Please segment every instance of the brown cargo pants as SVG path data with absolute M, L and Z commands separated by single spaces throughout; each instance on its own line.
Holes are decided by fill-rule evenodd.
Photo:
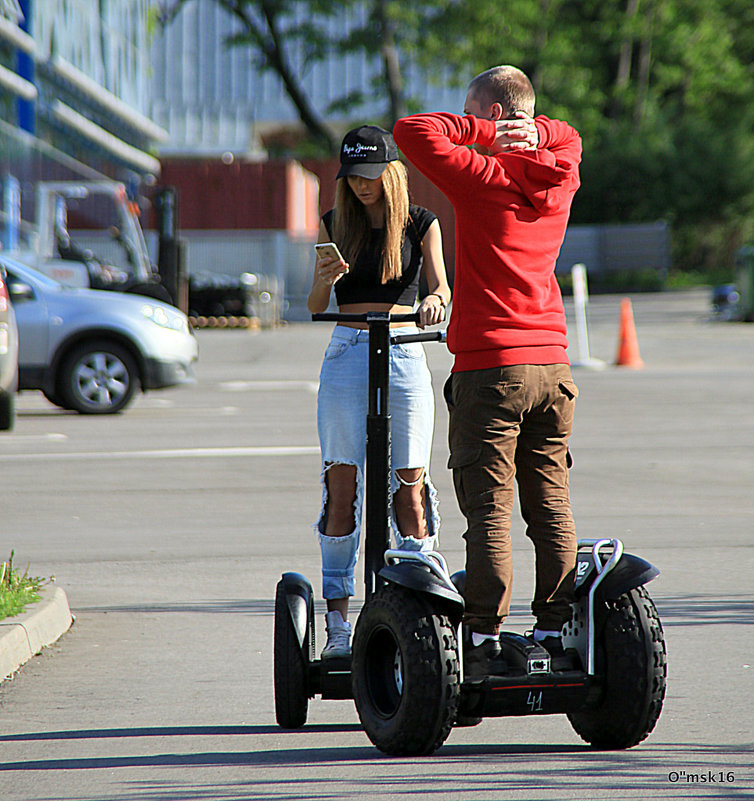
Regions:
M 568 472 L 570 461 L 568 442 L 572 429 L 575 402 L 578 392 L 567 364 L 519 365 L 453 373 L 446 384 L 445 396 L 450 412 L 449 438 L 451 467 L 459 506 L 466 519 L 466 608 L 464 620 L 473 632 L 496 634 L 510 607 L 512 576 L 511 516 L 514 497 L 514 478 L 518 485 L 521 512 L 535 549 L 536 585 L 531 609 L 540 629 L 557 630 L 571 617 L 576 557 L 576 537 L 569 499 Z

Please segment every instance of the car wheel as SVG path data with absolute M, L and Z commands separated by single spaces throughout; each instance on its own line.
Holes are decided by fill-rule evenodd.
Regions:
M 0 430 L 12 430 L 15 419 L 15 398 L 13 394 L 0 391 Z
M 139 377 L 136 362 L 127 349 L 116 343 L 105 341 L 91 341 L 75 347 L 63 360 L 59 376 L 60 398 L 65 407 L 83 414 L 111 414 L 119 412 L 127 406 L 139 385 Z

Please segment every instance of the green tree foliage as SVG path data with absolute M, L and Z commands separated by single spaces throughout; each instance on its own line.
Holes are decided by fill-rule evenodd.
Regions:
M 384 97 L 386 101 L 385 123 L 389 124 L 407 113 L 400 54 L 415 49 L 422 9 L 433 5 L 432 1 L 418 0 L 410 7 L 400 0 L 212 0 L 238 22 L 238 32 L 226 41 L 226 45 L 248 49 L 251 64 L 258 70 L 274 72 L 280 79 L 285 91 L 310 135 L 327 152 L 335 151 L 340 143 L 327 123 L 328 114 L 346 109 L 357 114 L 359 107 L 367 98 Z M 333 55 L 339 56 L 361 51 L 381 65 L 373 82 L 371 94 L 358 90 L 333 98 L 326 109 L 315 108 L 303 87 L 303 78 L 313 64 Z M 157 20 L 164 25 L 168 25 L 185 6 L 198 0 L 168 0 L 158 5 Z M 355 8 L 365 13 L 352 14 L 353 23 L 342 36 L 330 34 L 330 22 Z
M 572 220 L 587 223 L 668 220 L 676 233 L 676 263 L 697 269 L 731 263 L 731 255 L 754 231 L 754 7 L 749 0 L 507 0 L 445 0 L 434 17 L 421 54 L 425 63 L 453 64 L 464 80 L 495 64 L 512 63 L 527 71 L 536 89 L 538 112 L 567 120 L 581 131 L 584 141 L 582 186 L 575 201 Z
M 329 113 L 347 108 L 357 114 L 363 93 L 333 98 L 328 109 L 315 109 L 302 88 L 302 69 L 327 55 L 363 52 L 382 65 L 370 97 L 384 98 L 387 124 L 410 109 L 423 107 L 422 99 L 406 97 L 402 76 L 408 65 L 419 65 L 439 80 L 465 85 L 475 74 L 497 64 L 516 64 L 530 75 L 537 94 L 537 112 L 570 121 L 581 133 L 584 141 L 583 182 L 574 205 L 572 220 L 585 223 L 667 220 L 674 226 L 677 264 L 698 269 L 730 263 L 732 252 L 754 235 L 754 4 L 747 0 L 436 0 L 213 0 L 240 20 L 240 32 L 229 44 L 248 48 L 257 68 L 276 71 L 313 139 L 330 152 L 337 146 L 326 120 Z M 328 36 L 326 22 L 349 9 L 361 8 L 360 22 L 339 38 Z M 194 0 L 169 0 L 165 16 Z M 304 54 L 303 61 L 290 58 L 293 50 Z
M 238 32 L 225 41 L 228 46 L 242 47 L 248 49 L 251 65 L 261 71 L 273 71 L 278 75 L 302 122 L 313 139 L 330 152 L 337 148 L 338 142 L 324 120 L 321 111 L 315 108 L 302 86 L 302 77 L 308 66 L 326 56 L 333 44 L 326 32 L 324 22 L 343 7 L 343 2 L 323 0 L 213 0 L 216 4 L 229 13 L 238 23 Z M 158 21 L 165 26 L 181 12 L 181 8 L 197 0 L 170 0 L 159 6 Z M 292 55 L 294 49 L 300 57 L 297 64 Z

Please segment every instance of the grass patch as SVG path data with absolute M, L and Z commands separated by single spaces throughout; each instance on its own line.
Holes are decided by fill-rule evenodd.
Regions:
M 14 551 L 11 551 L 9 558 L 0 565 L 0 620 L 17 615 L 28 605 L 40 600 L 40 589 L 52 579 L 28 576 L 28 567 L 22 575 L 13 565 Z

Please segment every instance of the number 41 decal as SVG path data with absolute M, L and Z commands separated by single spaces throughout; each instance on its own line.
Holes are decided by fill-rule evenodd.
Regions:
M 527 704 L 530 708 L 531 712 L 538 712 L 542 710 L 543 691 L 539 690 L 541 691 L 537 694 L 530 691 L 528 695 Z

